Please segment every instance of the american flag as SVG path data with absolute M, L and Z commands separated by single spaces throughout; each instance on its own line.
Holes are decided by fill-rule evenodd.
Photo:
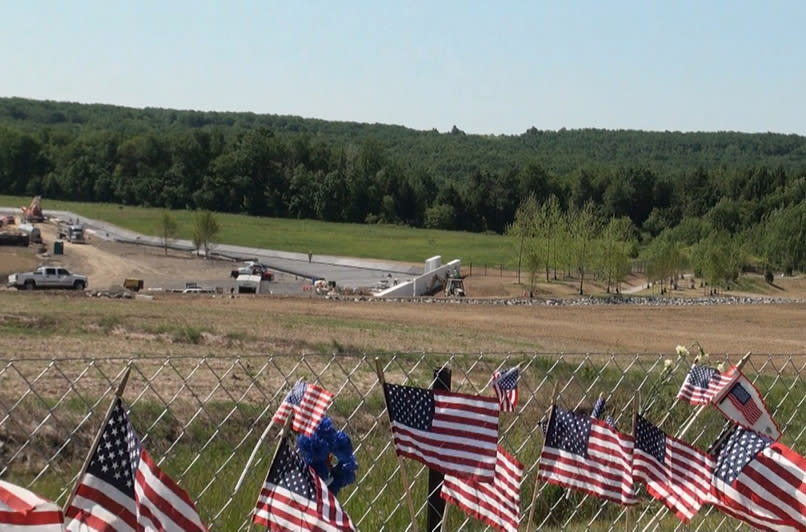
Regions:
M 42 498 L 26 489 L 11 483 L 0 480 L 0 529 L 4 532 L 62 532 L 64 528 L 64 516 L 60 508 L 55 504 Z
M 253 514 L 252 521 L 273 531 L 304 530 L 328 532 L 333 531 L 349 531 L 355 529 L 348 515 L 344 512 L 335 496 L 329 491 L 324 481 L 303 460 L 298 451 L 290 446 L 287 437 L 282 437 L 277 452 L 257 501 Z
M 733 376 L 731 372 L 727 374 L 723 375 L 716 369 L 694 364 L 685 379 L 677 396 L 678 399 L 684 400 L 694 405 L 708 404 L 722 389 L 725 385 L 731 381 Z
M 384 388 L 395 447 L 397 454 L 419 461 L 435 470 L 483 482 L 492 482 L 494 478 L 498 438 L 498 424 L 499 406 L 496 398 L 457 393 L 441 390 L 431 390 L 385 383 Z
M 605 409 L 606 401 L 603 396 L 599 396 L 596 401 L 592 409 L 591 413 L 591 417 L 597 419 L 601 419 Z
M 746 389 L 741 383 L 737 382 L 732 387 L 726 397 L 734 407 L 742 413 L 750 425 L 757 423 L 761 417 L 762 413 L 758 406 Z
M 492 377 L 492 381 L 498 400 L 501 412 L 513 412 L 517 406 L 518 400 L 518 390 L 519 368 L 516 366 L 502 372 L 496 370 Z
M 325 389 L 315 384 L 311 384 L 299 379 L 295 384 L 278 409 L 273 418 L 272 422 L 280 425 L 284 424 L 288 416 L 293 413 L 292 429 L 307 436 L 311 436 L 320 423 L 332 401 L 333 394 Z
M 806 460 L 786 446 L 772 441 L 752 431 L 737 427 L 716 451 L 716 462 L 713 475 L 711 492 L 716 505 L 728 513 L 759 528 L 773 530 L 805 530 L 806 524 Z
M 601 396 L 597 398 L 591 412 L 591 417 L 597 419 L 602 419 L 605 410 L 606 404 L 606 400 Z M 605 422 L 613 428 L 617 428 L 615 423 L 615 419 L 610 415 L 605 416 Z
M 558 485 L 586 492 L 598 497 L 625 505 L 637 503 L 633 487 L 632 469 L 633 441 L 631 437 L 620 433 L 604 421 L 555 406 L 551 417 L 539 463 L 539 478 Z
M 766 406 L 760 394 L 752 383 L 737 368 L 733 384 L 727 385 L 728 392 L 719 398 L 715 399 L 715 407 L 726 417 L 737 424 L 743 427 L 764 435 L 766 437 L 773 440 L 780 438 L 781 433 Z
M 155 463 L 142 445 L 128 418 L 121 399 L 117 398 L 111 413 L 103 429 L 102 436 L 93 452 L 86 472 L 80 481 L 76 494 L 66 512 L 67 530 L 79 532 L 92 531 L 178 530 L 200 532 L 206 530 L 193 503 L 185 492 L 166 474 Z
M 460 507 L 467 514 L 488 524 L 497 530 L 508 532 L 517 532 L 520 518 L 520 486 L 524 470 L 523 465 L 498 445 L 495 472 L 495 477 L 492 483 L 486 482 L 474 482 L 451 475 L 445 475 L 440 495 L 444 499 Z
M 635 432 L 635 446 L 633 458 L 633 475 L 635 480 L 643 482 L 652 496 L 661 501 L 678 516 L 680 520 L 687 523 L 709 499 L 711 478 L 714 463 L 710 456 L 685 442 L 668 435 L 640 415 L 636 417 Z

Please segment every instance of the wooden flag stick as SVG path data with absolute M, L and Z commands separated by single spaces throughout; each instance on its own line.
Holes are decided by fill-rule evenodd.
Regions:
M 292 415 L 287 416 L 278 438 L 278 442 L 275 448 L 268 466 L 266 473 L 263 478 L 266 479 L 270 473 L 271 468 L 273 465 L 282 443 L 287 434 L 293 418 L 293 413 Z M 253 517 L 254 515 L 254 511 L 257 507 L 257 501 L 260 497 L 260 491 L 259 491 L 253 511 Z M 249 530 L 251 531 L 254 525 L 254 521 L 250 519 Z M 262 484 L 260 490 L 262 491 L 263 487 Z
M 273 426 L 274 420 L 272 416 L 272 419 L 259 438 L 254 447 L 242 472 L 233 489 L 233 493 L 238 492 L 244 481 L 248 471 L 256 456 L 257 452 L 267 437 L 269 432 Z
M 409 510 L 412 523 L 413 531 L 416 532 L 418 531 L 416 520 L 416 514 L 412 498 L 409 487 L 409 484 L 404 463 L 400 455 L 395 451 L 401 474 L 401 479 L 403 483 L 405 496 Z M 388 403 L 386 403 L 386 396 L 384 388 L 385 382 L 383 369 L 379 358 L 375 358 L 377 376 L 382 389 L 386 406 L 388 418 L 391 426 L 392 421 Z
M 70 494 L 63 507 L 63 512 L 66 513 L 75 496 L 80 483 L 88 468 L 89 464 L 102 435 L 112 411 L 117 401 L 124 393 L 131 370 L 131 365 L 128 365 L 115 393 L 115 396 L 108 407 L 102 422 L 89 449 L 86 457 L 80 472 L 76 478 Z
M 248 471 L 255 458 L 258 451 L 267 437 L 269 432 L 273 426 L 274 422 L 274 415 L 267 427 L 263 431 L 255 445 L 233 490 L 233 494 L 237 492 L 241 487 L 244 481 Z M 292 417 L 290 414 L 288 418 Z
M 633 415 L 632 434 L 634 438 L 635 433 L 637 422 L 637 417 L 640 411 L 640 391 L 638 391 L 632 399 L 633 405 Z M 625 510 L 625 526 L 624 530 L 627 532 L 630 530 L 631 522 L 631 518 L 632 508 L 628 505 Z
M 540 464 L 539 459 L 535 471 L 535 479 L 530 507 L 529 516 L 527 522 L 527 530 L 531 528 L 533 520 L 539 484 L 539 468 Z M 550 427 L 552 418 L 554 414 L 554 410 L 557 398 L 557 393 L 558 383 L 555 382 L 552 393 L 552 402 L 546 413 L 547 417 L 546 434 Z M 544 446 L 545 448 L 546 435 L 544 433 Z
M 441 532 L 448 532 L 447 523 L 448 511 L 450 504 L 446 502 L 443 513 L 441 527 Z

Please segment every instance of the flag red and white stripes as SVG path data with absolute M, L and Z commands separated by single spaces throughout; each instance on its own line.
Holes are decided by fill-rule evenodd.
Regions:
M 325 389 L 315 384 L 299 380 L 286 397 L 274 415 L 272 422 L 280 425 L 284 424 L 288 416 L 293 413 L 292 429 L 307 436 L 312 435 L 323 418 L 332 401 L 333 394 Z
M 499 446 L 497 453 L 494 479 L 492 483 L 474 482 L 451 475 L 445 475 L 440 495 L 443 499 L 458 506 L 467 514 L 488 524 L 497 530 L 505 532 L 517 532 L 520 519 L 520 486 L 524 470 L 523 465 Z
M 637 502 L 633 488 L 632 461 L 634 443 L 632 437 L 622 434 L 602 420 L 595 419 L 555 406 L 551 417 L 539 463 L 539 478 L 545 481 L 586 492 L 598 497 L 624 505 L 631 505 Z
M 694 364 L 691 368 L 684 381 L 678 393 L 677 398 L 688 402 L 694 405 L 708 404 L 722 389 L 728 383 L 732 381 L 733 373 L 721 374 L 717 369 Z
M 54 503 L 44 499 L 26 489 L 11 483 L 0 480 L 0 530 L 4 532 L 62 532 L 64 528 L 64 516 L 60 508 Z
M 302 459 L 297 450 L 289 446 L 288 438 L 283 437 L 255 506 L 252 521 L 273 531 L 287 531 L 292 530 L 326 532 L 351 531 L 355 529 L 348 515 L 344 512 L 335 496 L 329 491 L 324 481 Z
M 635 480 L 643 482 L 652 496 L 661 501 L 676 514 L 678 518 L 687 523 L 699 510 L 702 505 L 709 499 L 713 461 L 710 456 L 683 441 L 668 435 L 639 415 L 636 419 L 634 440 L 633 473 Z
M 737 427 L 718 449 L 712 483 L 711 493 L 719 507 L 736 516 L 757 527 L 773 530 L 806 530 L 806 459 L 781 443 L 774 443 L 752 431 Z
M 129 420 L 121 399 L 117 398 L 110 415 L 104 426 L 101 438 L 92 453 L 86 472 L 80 480 L 76 493 L 66 512 L 66 529 L 75 532 L 105 531 L 113 530 L 121 532 L 145 530 L 181 530 L 187 532 L 201 532 L 206 530 L 193 503 L 184 491 L 166 474 L 157 466 L 143 447 Z
M 384 390 L 391 423 L 394 443 L 397 454 L 419 461 L 438 471 L 484 482 L 492 482 L 494 478 L 498 441 L 498 423 L 499 407 L 497 398 L 404 386 L 385 383 Z
M 499 407 L 502 412 L 511 412 L 516 409 L 518 401 L 518 382 L 520 374 L 519 368 L 516 366 L 504 371 L 495 371 L 491 380 L 499 402 Z
M 137 503 L 138 524 L 148 529 L 159 530 L 161 526 L 165 528 L 177 526 L 184 531 L 201 531 L 206 529 L 197 512 L 194 504 L 185 491 L 174 482 L 172 478 L 159 468 L 145 449 L 141 449 L 140 459 L 136 474 L 135 491 L 135 499 Z

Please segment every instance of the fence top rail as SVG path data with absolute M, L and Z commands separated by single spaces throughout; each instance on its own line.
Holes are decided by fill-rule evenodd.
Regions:
M 318 358 L 364 358 L 410 356 L 426 356 L 436 358 L 479 357 L 501 358 L 536 357 L 551 358 L 574 357 L 604 357 L 618 359 L 641 357 L 675 357 L 674 350 L 660 352 L 654 351 L 628 351 L 624 352 L 602 351 L 560 351 L 544 352 L 522 351 L 459 352 L 406 351 L 392 352 L 381 352 L 363 351 L 359 352 L 307 353 L 292 354 L 284 353 L 253 353 L 219 354 L 213 353 L 196 355 L 167 353 L 163 355 L 155 354 L 121 354 L 97 357 L 75 355 L 49 356 L 0 356 L 0 361 L 6 364 L 18 362 L 34 362 L 41 363 L 45 361 L 56 362 L 111 362 L 115 361 L 128 362 L 163 360 L 209 360 L 266 359 L 276 358 L 280 359 L 305 357 Z M 759 353 L 753 353 L 756 358 L 793 358 L 806 357 L 806 353 L 784 352 Z M 722 360 L 740 359 L 745 352 L 710 352 L 710 357 Z

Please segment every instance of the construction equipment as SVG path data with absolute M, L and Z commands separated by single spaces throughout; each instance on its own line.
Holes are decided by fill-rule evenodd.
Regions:
M 14 232 L 0 231 L 0 246 L 4 245 L 9 246 L 16 246 L 25 247 L 29 245 L 29 235 L 26 233 L 16 231 Z
M 465 297 L 465 291 L 463 281 L 463 279 L 459 278 L 454 278 L 450 277 L 446 279 L 445 294 L 446 297 Z
M 39 223 L 44 221 L 44 217 L 41 208 L 41 196 L 36 195 L 32 200 L 31 204 L 27 207 L 23 206 L 19 208 L 22 210 L 21 220 L 22 222 Z
M 72 243 L 85 243 L 84 228 L 82 224 L 75 224 L 70 221 L 63 221 L 59 222 L 58 227 L 59 237 L 67 240 Z

